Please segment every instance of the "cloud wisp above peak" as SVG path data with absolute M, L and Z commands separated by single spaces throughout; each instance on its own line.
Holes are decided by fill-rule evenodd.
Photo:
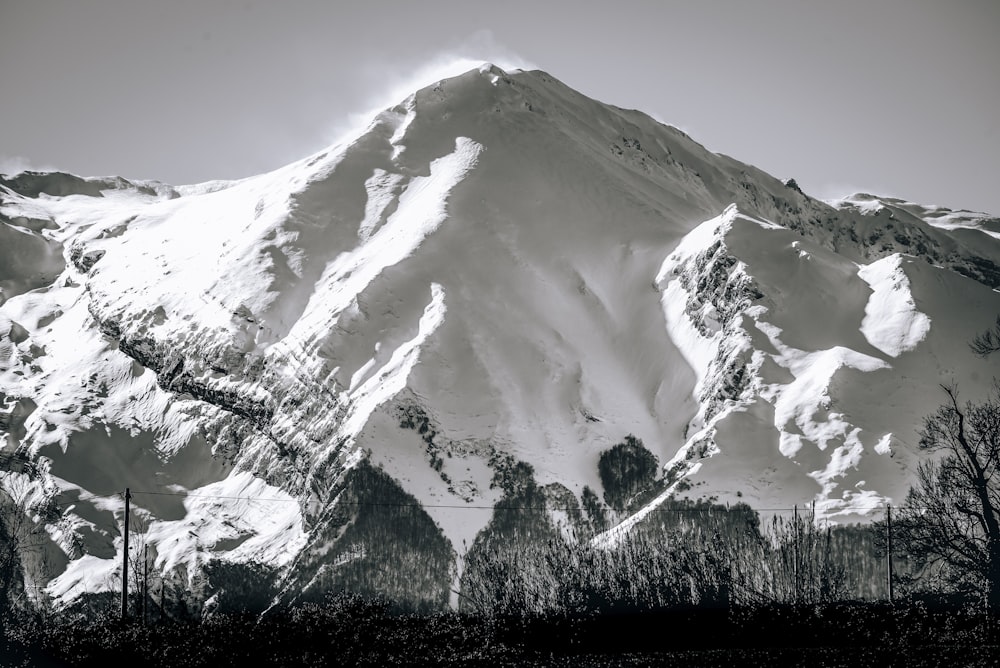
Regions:
M 28 171 L 59 171 L 59 168 L 46 164 L 39 164 L 27 158 L 17 155 L 6 155 L 0 154 L 0 174 L 12 176 Z
M 399 103 L 412 93 L 444 79 L 460 75 L 485 63 L 491 63 L 505 70 L 521 70 L 540 69 L 537 65 L 498 42 L 491 30 L 476 31 L 455 45 L 442 48 L 419 63 L 391 61 L 374 61 L 361 66 L 358 74 L 366 82 L 359 97 L 362 101 L 358 109 L 347 114 L 346 118 L 334 119 L 329 130 L 326 134 L 328 143 L 337 143 L 346 137 L 364 128 L 376 114 Z

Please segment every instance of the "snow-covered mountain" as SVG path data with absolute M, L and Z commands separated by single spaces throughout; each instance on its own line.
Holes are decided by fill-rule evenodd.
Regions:
M 59 601 L 116 587 L 124 488 L 132 488 L 134 519 L 161 573 L 194 573 L 205 559 L 260 560 L 282 567 L 288 591 L 324 586 L 349 564 L 375 558 L 387 535 L 433 535 L 411 551 L 433 555 L 422 565 L 448 586 L 463 553 L 526 471 L 558 508 L 578 503 L 585 486 L 600 493 L 599 455 L 631 433 L 663 464 L 662 495 L 621 515 L 611 539 L 673 493 L 774 508 L 813 502 L 824 516 L 849 520 L 905 494 L 915 467 L 920 420 L 942 400 L 939 383 L 955 380 L 966 398 L 982 396 L 998 372 L 997 361 L 975 358 L 965 344 L 1000 314 L 1000 219 L 862 194 L 826 203 L 730 157 L 710 152 L 678 129 L 580 95 L 543 72 L 506 71 L 486 65 L 415 92 L 346 141 L 277 171 L 243 180 L 185 186 L 29 172 L 0 179 L 0 423 L 6 438 L 0 484 L 46 528 L 45 543 L 29 557 L 31 578 Z M 408 510 L 379 525 L 379 504 Z

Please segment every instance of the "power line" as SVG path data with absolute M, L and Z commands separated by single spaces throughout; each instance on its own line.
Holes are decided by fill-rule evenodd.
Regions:
M 356 507 L 399 507 L 482 510 L 520 510 L 576 512 L 584 510 L 582 506 L 513 506 L 500 503 L 496 505 L 413 503 L 409 502 L 350 501 L 342 500 L 334 504 Z M 742 504 L 738 504 L 731 506 L 725 506 L 682 508 L 652 508 L 647 513 L 740 513 L 795 512 L 795 507 L 780 507 L 760 508 Z M 288 498 L 201 494 L 182 492 L 164 492 L 131 490 L 130 495 L 170 496 L 199 499 L 222 499 L 226 500 L 293 503 L 299 503 L 298 499 Z M 838 507 L 830 510 L 839 514 L 846 513 L 868 513 L 886 510 L 886 506 L 876 506 Z M 89 497 L 122 497 L 123 493 L 117 491 L 105 494 L 87 492 Z M 894 506 L 895 510 L 923 511 L 932 509 L 930 507 Z M 78 502 L 55 503 L 64 510 Z M 79 499 L 85 501 L 90 499 Z
M 491 505 L 411 503 L 407 502 L 349 501 L 337 501 L 335 504 L 359 507 L 398 507 L 493 510 L 542 510 L 570 512 L 584 510 L 579 506 L 554 507 L 550 506 L 514 506 L 501 504 Z M 671 508 L 654 508 L 647 512 L 662 513 L 767 512 L 795 512 L 795 507 L 760 508 L 749 506 L 736 505 L 729 507 Z M 232 500 L 299 503 L 297 499 L 266 497 L 248 497 L 225 495 L 191 494 L 180 492 L 131 491 L 132 496 L 138 494 L 168 496 L 180 496 L 189 498 L 227 499 Z M 850 512 L 863 513 L 885 510 L 886 506 L 840 507 L 833 509 L 838 513 Z M 896 506 L 896 510 L 928 510 L 931 508 Z
M 582 506 L 516 506 L 500 503 L 496 505 L 416 503 L 409 502 L 351 501 L 341 500 L 334 504 L 356 507 L 404 507 L 466 510 L 527 511 L 580 512 L 585 510 Z M 687 508 L 655 508 L 646 513 L 795 513 L 795 507 L 779 507 L 759 508 L 740 503 L 732 506 L 691 507 Z M 297 499 L 289 498 L 202 494 L 183 492 L 171 492 L 131 490 L 130 495 L 170 496 L 197 499 L 218 499 L 253 502 L 300 503 Z M 830 510 L 838 514 L 849 513 L 863 514 L 886 510 L 886 506 L 857 506 L 837 507 Z M 123 493 L 119 491 L 103 494 L 83 491 L 90 497 L 122 497 Z M 895 506 L 895 510 L 921 511 L 932 510 L 929 507 Z M 78 501 L 55 503 L 64 510 Z
M 232 500 L 258 501 L 279 502 L 293 502 L 298 503 L 297 499 L 283 498 L 255 497 L 246 497 L 226 495 L 191 494 L 180 492 L 163 492 L 141 491 L 131 491 L 132 495 L 140 494 L 145 495 L 170 496 L 179 496 L 187 498 L 231 499 Z M 115 494 L 120 496 L 120 492 Z

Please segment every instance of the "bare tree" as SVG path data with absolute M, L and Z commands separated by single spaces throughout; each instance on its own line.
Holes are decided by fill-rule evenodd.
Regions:
M 148 557 L 148 532 L 150 523 L 148 514 L 133 506 L 133 511 L 130 518 L 129 560 L 129 578 L 130 604 L 132 608 L 130 614 L 133 618 L 145 621 L 144 606 L 147 602 L 149 584 L 147 580 L 148 568 L 146 561 Z
M 942 578 L 960 590 L 984 592 L 988 606 L 994 611 L 1000 610 L 1000 472 L 997 467 L 1000 456 L 1000 384 L 983 403 L 960 403 L 954 386 L 942 386 L 948 400 L 925 420 L 920 442 L 921 448 L 942 454 L 939 458 L 923 462 L 918 469 L 916 482 L 909 492 L 904 509 L 900 508 L 894 522 L 894 535 L 900 547 L 922 565 L 923 574 Z
M 969 345 L 973 352 L 980 357 L 986 357 L 995 352 L 1000 351 L 1000 316 L 998 316 L 994 326 L 973 338 Z
M 40 526 L 32 517 L 31 500 L 31 486 L 21 477 L 4 472 L 0 489 L 0 609 L 9 609 L 15 606 L 15 599 L 24 594 L 25 578 L 24 556 L 40 548 L 43 532 Z

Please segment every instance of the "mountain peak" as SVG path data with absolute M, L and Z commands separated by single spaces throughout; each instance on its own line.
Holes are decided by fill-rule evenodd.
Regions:
M 115 520 L 121 487 L 158 493 L 134 499 L 157 567 L 166 577 L 188 577 L 208 554 L 236 561 L 267 558 L 283 569 L 290 592 L 337 584 L 387 530 L 377 508 L 420 506 L 387 533 L 426 532 L 436 558 L 409 561 L 442 564 L 435 581 L 447 592 L 459 548 L 491 529 L 492 507 L 531 488 L 563 510 L 606 485 L 598 465 L 603 454 L 629 436 L 661 464 L 645 500 L 683 494 L 788 506 L 814 501 L 821 516 L 853 518 L 857 507 L 900 498 L 919 455 L 913 447 L 921 415 L 935 404 L 938 375 L 972 369 L 958 342 L 993 324 L 1000 275 L 997 221 L 865 195 L 825 204 L 745 163 L 711 151 L 644 114 L 593 101 L 541 71 L 510 71 L 485 63 L 421 89 L 381 112 L 347 141 L 273 172 L 236 181 L 143 192 L 143 184 L 36 173 L 4 180 L 0 218 L 0 419 L 7 447 L 33 463 L 7 477 L 67 511 L 46 547 L 55 570 L 38 576 L 51 594 L 70 601 L 89 583 L 108 583 L 123 549 Z M 644 518 L 654 501 L 615 511 L 623 528 Z M 968 389 L 977 392 L 991 374 L 980 370 Z

